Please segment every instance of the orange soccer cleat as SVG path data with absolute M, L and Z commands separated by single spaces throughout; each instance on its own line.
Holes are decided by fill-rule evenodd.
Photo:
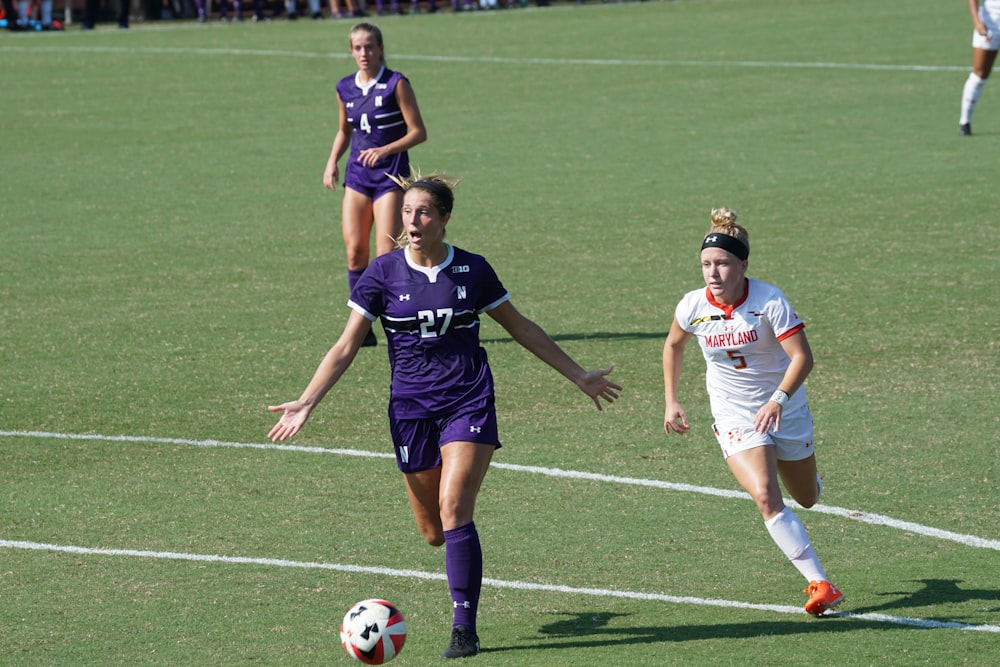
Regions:
M 834 608 L 843 601 L 843 594 L 831 583 L 827 581 L 812 581 L 807 588 L 803 592 L 809 595 L 809 599 L 805 606 L 805 611 L 814 616 L 820 616 L 826 611 Z

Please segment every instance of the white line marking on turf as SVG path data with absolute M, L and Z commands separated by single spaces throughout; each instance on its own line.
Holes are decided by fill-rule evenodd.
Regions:
M 953 66 L 945 65 L 902 65 L 865 63 L 773 61 L 752 61 L 675 60 L 665 59 L 646 60 L 634 59 L 555 58 L 420 55 L 415 54 L 392 54 L 392 58 L 398 60 L 455 63 L 466 63 L 559 66 L 597 66 L 610 67 L 633 66 L 666 67 L 792 69 L 810 69 L 909 72 L 966 72 L 970 68 L 966 65 Z M 251 56 L 314 59 L 342 59 L 349 62 L 349 57 L 340 53 L 277 50 L 180 47 L 124 47 L 102 46 L 36 45 L 29 46 L 13 45 L 2 45 L 0 52 L 43 52 L 134 54 L 155 54 L 244 57 Z
M 124 549 L 92 548 L 21 541 L 0 540 L 0 548 L 57 552 L 99 556 L 117 556 L 216 563 L 327 570 L 343 572 L 440 581 L 446 581 L 446 574 L 411 570 L 265 558 L 260 558 Z M 800 615 L 806 613 L 799 607 L 791 606 L 747 603 L 728 600 L 659 594 L 596 588 L 585 588 L 483 578 L 483 585 L 492 587 L 599 597 L 610 597 L 670 603 L 745 609 Z M 1000 633 L 1000 626 L 978 625 L 867 613 L 834 612 L 828 616 L 858 619 L 928 629 L 953 629 L 993 633 Z
M 0 437 L 22 437 L 113 442 L 143 442 L 161 444 L 176 444 L 201 447 L 243 448 L 352 456 L 359 457 L 394 458 L 394 454 L 348 449 L 336 449 L 267 443 L 247 443 L 134 436 L 110 436 L 94 434 L 72 434 L 37 431 L 0 431 Z M 495 462 L 491 466 L 500 469 L 572 479 L 579 479 L 607 483 L 641 486 L 730 498 L 751 499 L 745 492 L 649 479 L 625 477 L 577 471 Z M 837 516 L 878 526 L 892 528 L 929 537 L 958 543 L 966 546 L 1000 551 L 1000 541 L 938 529 L 911 522 L 894 519 L 888 516 L 833 506 L 818 504 L 806 510 Z M 802 507 L 791 500 L 785 500 L 788 505 Z

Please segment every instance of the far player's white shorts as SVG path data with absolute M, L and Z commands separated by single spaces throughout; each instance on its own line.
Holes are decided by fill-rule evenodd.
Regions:
M 994 51 L 1000 50 L 1000 16 L 996 16 L 989 14 L 982 5 L 979 10 L 979 15 L 987 29 L 987 36 L 980 35 L 977 31 L 973 31 L 972 47 L 976 49 Z
M 795 461 L 805 459 L 814 454 L 813 437 L 813 422 L 811 413 L 807 409 L 804 415 L 796 419 L 782 418 L 780 431 L 761 434 L 750 426 L 730 424 L 713 424 L 713 429 L 725 459 L 737 453 L 761 446 L 775 446 L 778 461 Z

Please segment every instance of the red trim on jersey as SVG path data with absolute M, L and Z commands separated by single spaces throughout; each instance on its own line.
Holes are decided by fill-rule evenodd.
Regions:
M 743 295 L 736 304 L 730 305 L 719 304 L 714 298 L 709 288 L 706 286 L 706 298 L 709 304 L 723 311 L 725 315 L 726 319 L 731 319 L 733 311 L 741 305 L 747 300 L 749 293 L 749 280 L 745 279 Z
M 777 336 L 777 340 L 780 342 L 797 333 L 805 328 L 805 323 L 801 323 L 788 331 L 779 336 Z

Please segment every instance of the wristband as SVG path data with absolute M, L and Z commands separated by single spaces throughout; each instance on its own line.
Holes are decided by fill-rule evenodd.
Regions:
M 782 390 L 778 389 L 772 395 L 769 400 L 778 404 L 778 405 L 783 407 L 789 399 L 789 395 Z

